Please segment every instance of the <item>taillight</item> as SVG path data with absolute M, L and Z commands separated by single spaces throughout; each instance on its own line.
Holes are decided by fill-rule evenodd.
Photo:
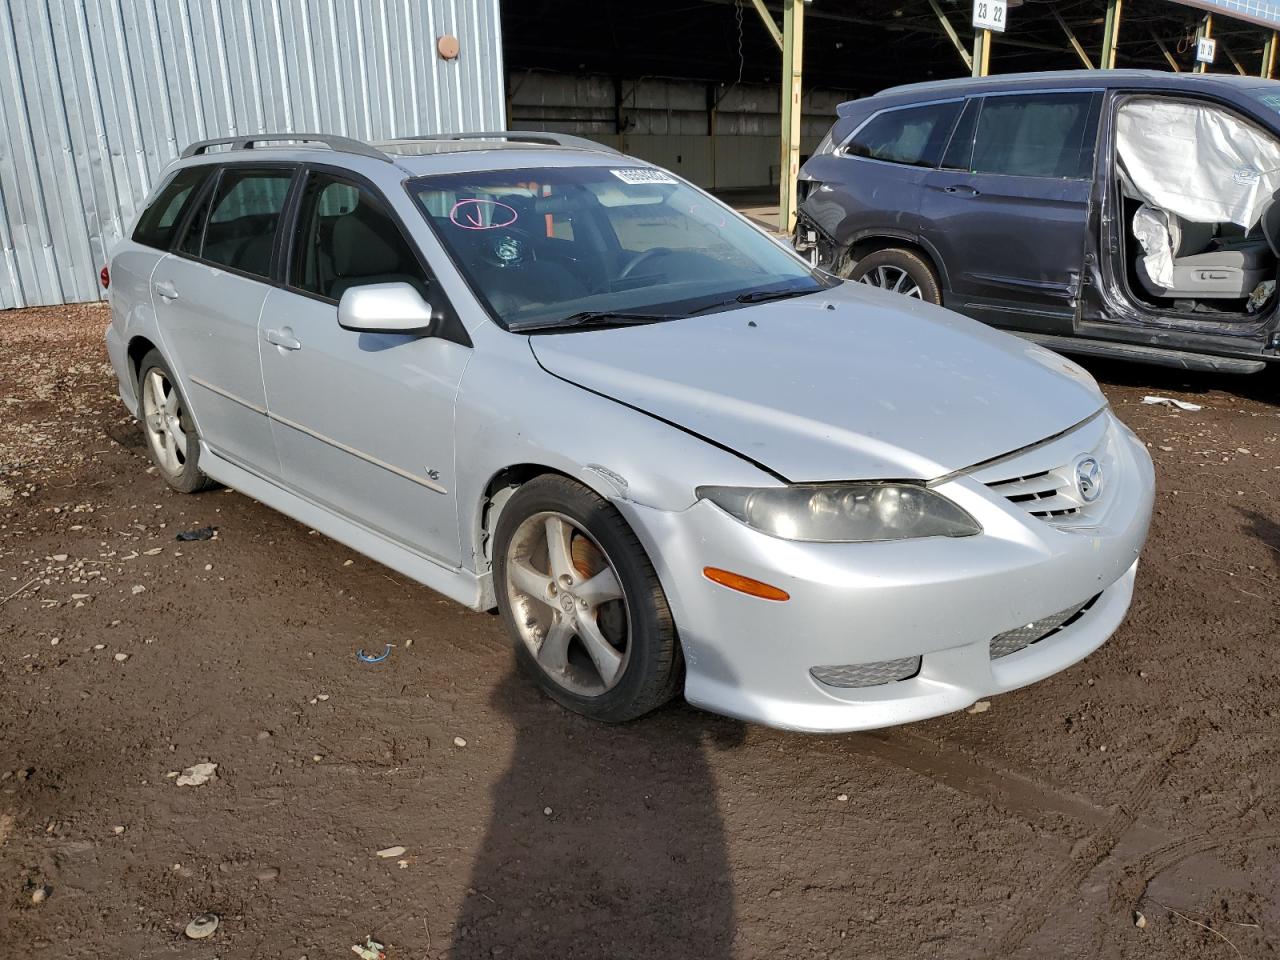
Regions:
M 109 289 L 111 280 L 108 265 L 102 265 L 99 276 L 101 284 L 104 289 Z

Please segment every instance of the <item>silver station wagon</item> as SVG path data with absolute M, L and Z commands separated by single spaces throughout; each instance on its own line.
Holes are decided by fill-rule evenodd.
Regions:
M 667 171 L 570 136 L 507 132 L 372 143 L 297 133 L 196 143 L 172 166 L 104 271 L 113 314 L 106 341 L 125 405 L 140 419 L 158 470 L 174 489 L 192 494 L 215 482 L 231 486 L 476 610 L 499 609 L 521 664 L 563 706 L 603 721 L 629 721 L 678 694 L 706 709 L 784 728 L 843 732 L 935 716 L 1056 673 L 1099 647 L 1126 615 L 1153 502 L 1153 471 L 1144 446 L 1113 415 L 1091 376 L 1063 357 L 935 306 L 830 277 L 721 203 Z

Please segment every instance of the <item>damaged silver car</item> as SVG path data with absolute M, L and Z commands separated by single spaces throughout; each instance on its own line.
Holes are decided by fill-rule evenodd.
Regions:
M 139 418 L 160 475 L 179 492 L 225 483 L 476 610 L 498 609 L 521 664 L 551 697 L 578 713 L 615 723 L 641 716 L 679 693 L 706 709 L 781 727 L 825 732 L 880 727 L 944 713 L 1059 672 L 1100 646 L 1125 617 L 1152 508 L 1153 471 L 1145 448 L 1113 414 L 1090 375 L 1062 357 L 935 306 L 830 278 L 718 201 L 666 171 L 573 137 L 508 132 L 373 143 L 291 133 L 193 144 L 167 174 L 105 270 L 113 314 L 106 341 L 125 406 Z

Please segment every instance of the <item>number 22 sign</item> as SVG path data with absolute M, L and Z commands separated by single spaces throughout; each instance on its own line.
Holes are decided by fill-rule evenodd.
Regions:
M 976 29 L 983 29 L 1004 32 L 1006 27 L 1007 0 L 974 0 L 972 25 Z

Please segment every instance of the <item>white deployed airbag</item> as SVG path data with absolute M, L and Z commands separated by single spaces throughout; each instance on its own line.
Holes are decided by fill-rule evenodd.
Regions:
M 1168 220 L 1165 212 L 1144 204 L 1135 213 L 1132 226 L 1134 233 L 1145 253 L 1143 264 L 1152 280 L 1161 287 L 1170 289 L 1173 285 L 1173 255 Z
M 1263 209 L 1280 185 L 1280 142 L 1215 105 L 1143 99 L 1126 102 L 1117 113 L 1117 152 L 1135 188 L 1148 203 L 1194 222 L 1233 222 L 1248 230 L 1257 223 Z

